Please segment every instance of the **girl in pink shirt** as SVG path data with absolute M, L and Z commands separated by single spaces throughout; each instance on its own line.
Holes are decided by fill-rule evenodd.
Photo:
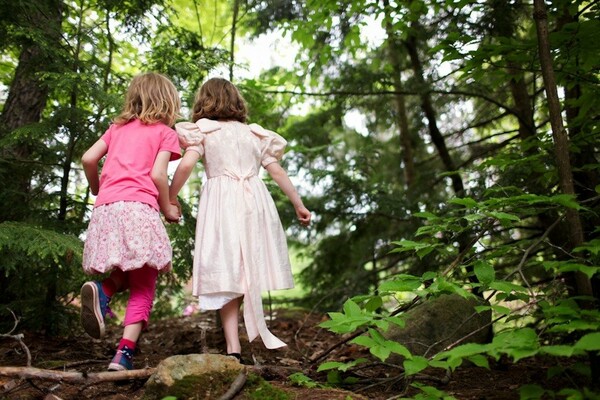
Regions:
M 157 274 L 171 269 L 172 248 L 160 215 L 161 210 L 168 222 L 179 221 L 179 211 L 176 205 L 170 204 L 167 171 L 168 162 L 181 157 L 177 134 L 172 128 L 178 115 L 180 104 L 178 92 L 172 82 L 160 73 L 146 73 L 133 78 L 127 92 L 123 110 L 101 138 L 85 152 L 82 163 L 92 194 L 97 196 L 87 232 L 83 256 L 83 270 L 89 274 L 111 273 L 105 280 L 85 282 L 81 290 L 81 322 L 86 333 L 95 338 L 103 337 L 105 330 L 104 318 L 109 310 L 108 304 L 115 292 L 130 290 L 124 321 L 124 331 L 116 353 L 109 365 L 108 370 L 128 370 L 133 368 L 132 357 L 141 332 L 147 325 L 154 300 Z M 101 173 L 98 175 L 98 163 L 106 156 Z

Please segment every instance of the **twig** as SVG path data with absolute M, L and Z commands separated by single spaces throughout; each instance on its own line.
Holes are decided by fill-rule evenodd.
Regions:
M 219 400 L 230 400 L 234 398 L 243 388 L 245 384 L 247 379 L 246 371 L 245 369 L 240 372 L 231 385 L 227 392 L 220 397 Z
M 539 238 L 530 246 L 526 250 L 517 267 L 516 271 L 513 271 L 513 274 L 517 272 L 521 277 L 527 286 L 529 290 L 531 297 L 535 298 L 535 294 L 532 289 L 528 281 L 525 277 L 523 273 L 523 267 L 531 251 L 547 238 L 550 233 L 558 224 L 565 216 L 561 216 L 548 227 L 540 238 Z
M 19 343 L 25 352 L 27 356 L 27 367 L 31 367 L 31 363 L 32 359 L 31 354 L 28 348 L 25 344 L 23 340 L 24 336 L 23 334 L 18 334 L 14 335 L 12 334 L 16 329 L 20 320 L 18 318 L 12 310 L 7 308 L 13 316 L 15 322 L 13 327 L 8 334 L 0 334 L 0 337 L 13 339 L 19 342 Z
M 15 314 L 10 308 L 7 308 L 7 309 L 12 315 L 14 320 L 14 324 L 13 328 L 5 335 L 11 335 L 16 329 L 18 325 L 19 321 L 19 319 Z
M 536 247 L 549 236 L 550 233 L 558 224 L 564 217 L 564 215 L 557 219 L 545 230 L 543 234 L 526 249 L 517 267 L 512 272 L 505 276 L 504 280 L 508 279 L 512 276 L 518 273 L 524 280 L 524 281 L 528 287 L 531 297 L 535 298 L 535 294 L 532 289 L 529 283 L 523 275 L 522 269 L 530 254 L 533 250 Z M 490 301 L 493 296 L 497 293 L 497 290 L 493 290 L 487 297 L 485 300 Z
M 358 330 L 353 333 L 344 339 L 331 346 L 330 348 L 320 353 L 315 354 L 314 356 L 309 358 L 309 361 L 312 363 L 316 362 L 324 358 L 334 350 L 339 347 L 345 344 L 351 340 L 365 333 L 367 331 L 365 328 Z
M 447 268 L 442 272 L 441 276 L 445 276 L 458 266 L 460 263 L 472 248 L 484 235 L 488 229 L 484 229 L 475 237 L 471 241 L 457 256 Z
M 0 376 L 13 377 L 17 377 L 23 379 L 36 379 L 48 381 L 59 381 L 69 383 L 85 384 L 107 382 L 138 379 L 145 379 L 149 377 L 155 372 L 155 368 L 142 369 L 122 371 L 91 373 L 58 371 L 28 367 L 0 367 Z

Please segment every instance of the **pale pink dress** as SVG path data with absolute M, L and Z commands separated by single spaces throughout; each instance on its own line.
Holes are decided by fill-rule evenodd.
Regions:
M 267 348 L 278 348 L 286 345 L 268 330 L 264 317 L 261 293 L 265 291 L 292 288 L 293 282 L 285 233 L 273 200 L 259 174 L 261 165 L 266 166 L 281 159 L 286 143 L 282 137 L 255 124 L 249 125 L 235 121 L 224 122 L 202 119 L 195 123 L 187 122 L 176 125 L 182 148 L 200 153 L 207 179 L 201 192 L 197 221 L 193 271 L 193 294 L 199 297 L 199 304 L 202 309 L 218 309 L 234 298 L 244 295 L 244 321 L 250 342 L 259 335 Z

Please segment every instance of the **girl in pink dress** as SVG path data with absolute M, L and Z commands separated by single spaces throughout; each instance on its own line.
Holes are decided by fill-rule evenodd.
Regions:
M 244 298 L 244 321 L 250 342 L 259 335 L 267 348 L 277 348 L 287 345 L 268 330 L 264 316 L 261 295 L 263 291 L 292 288 L 293 282 L 286 239 L 274 202 L 264 183 L 259 177 L 260 167 L 264 167 L 290 200 L 300 223 L 306 226 L 310 223 L 311 213 L 305 206 L 285 171 L 278 162 L 283 155 L 286 142 L 281 136 L 256 124 L 246 124 L 247 110 L 245 102 L 237 88 L 226 79 L 213 78 L 205 82 L 196 95 L 191 122 L 178 123 L 176 127 L 181 145 L 186 151 L 174 175 L 170 189 L 170 202 L 176 202 L 178 193 L 190 175 L 197 161 L 202 160 L 207 178 L 201 192 L 196 229 L 193 271 L 193 294 L 199 298 L 199 307 L 204 310 L 219 309 L 224 331 L 228 354 L 240 359 L 241 348 L 238 332 L 238 315 L 242 297 Z
M 169 203 L 167 169 L 168 163 L 181 157 L 177 134 L 172 128 L 179 112 L 180 102 L 177 90 L 169 79 L 158 73 L 146 73 L 133 78 L 127 92 L 123 110 L 100 139 L 86 151 L 82 158 L 82 163 L 92 194 L 97 196 L 87 232 L 83 256 L 83 267 L 86 273 L 111 273 L 104 281 L 88 281 L 81 288 L 81 320 L 84 330 L 95 339 L 103 337 L 105 330 L 105 318 L 110 300 L 114 293 L 129 289 L 130 293 L 124 320 L 124 331 L 116 353 L 109 365 L 108 370 L 128 370 L 133 368 L 132 359 L 139 336 L 147 326 L 154 299 L 157 274 L 171 269 L 172 248 L 160 215 L 161 209 L 167 221 L 179 221 L 179 211 L 177 206 Z M 98 173 L 98 163 L 106 155 L 100 177 Z

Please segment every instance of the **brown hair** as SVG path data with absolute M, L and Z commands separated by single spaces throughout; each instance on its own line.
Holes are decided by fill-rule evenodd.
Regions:
M 214 120 L 235 120 L 245 123 L 247 119 L 247 107 L 244 99 L 235 85 L 223 78 L 211 78 L 203 84 L 195 96 L 195 100 L 192 112 L 192 121 L 195 122 L 202 118 L 206 118 Z
M 178 91 L 172 82 L 165 76 L 159 73 L 149 72 L 134 77 L 131 82 L 128 88 L 123 109 L 119 115 L 115 118 L 114 123 L 119 124 L 125 124 L 134 119 L 138 119 L 145 124 L 152 124 L 157 122 L 161 122 L 168 126 L 173 126 L 176 120 L 179 116 L 179 112 L 181 105 Z

